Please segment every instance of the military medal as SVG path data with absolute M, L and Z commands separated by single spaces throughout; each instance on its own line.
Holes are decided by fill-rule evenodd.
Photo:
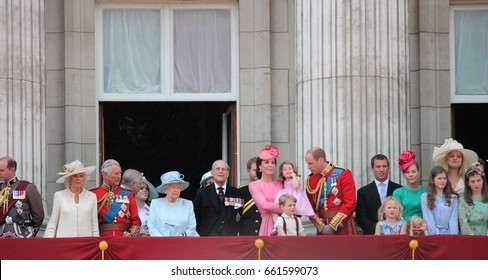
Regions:
M 22 206 L 23 205 L 21 201 L 19 199 L 15 204 L 16 210 L 18 214 L 22 214 L 23 211 Z
M 331 191 L 331 193 L 335 196 L 337 196 L 338 192 L 338 189 L 334 186 Z
M 341 202 L 342 201 L 338 198 L 335 198 L 333 202 L 336 206 L 339 206 Z
M 25 199 L 26 195 L 26 191 L 24 190 L 14 190 L 13 193 L 13 199 L 18 199 L 16 200 Z
M 116 195 L 115 198 L 116 202 L 121 203 L 129 203 L 129 200 L 127 195 Z

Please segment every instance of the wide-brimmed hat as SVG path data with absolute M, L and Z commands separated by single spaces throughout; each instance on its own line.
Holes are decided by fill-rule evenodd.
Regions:
M 189 182 L 183 181 L 184 175 L 177 171 L 171 171 L 165 173 L 160 177 L 161 179 L 161 185 L 160 185 L 155 189 L 160 193 L 164 193 L 164 187 L 169 184 L 172 183 L 180 183 L 181 185 L 181 191 L 185 190 L 189 186 Z
M 56 183 L 64 183 L 66 179 L 67 178 L 73 175 L 77 174 L 84 173 L 87 175 L 93 172 L 96 168 L 96 166 L 92 166 L 84 167 L 83 163 L 78 160 L 75 160 L 74 162 L 68 163 L 63 166 L 63 172 L 58 172 L 57 174 L 62 176 L 56 180 Z
M 143 183 L 144 183 L 148 186 L 149 200 L 156 199 L 159 197 L 157 190 L 156 192 L 156 189 L 152 183 L 148 181 L 144 176 L 143 179 Z
M 258 155 L 259 158 L 263 160 L 272 160 L 277 158 L 280 156 L 280 152 L 279 151 L 276 147 L 269 145 L 268 145 L 260 151 Z
M 447 156 L 451 151 L 458 151 L 462 152 L 465 164 L 466 163 L 467 168 L 473 163 L 478 161 L 478 155 L 474 151 L 464 148 L 462 144 L 451 138 L 448 139 L 446 139 L 443 145 L 439 147 L 434 147 L 433 156 L 433 161 L 435 165 L 443 166 Z
M 200 183 L 200 186 L 204 186 L 203 185 L 208 179 L 212 178 L 212 176 L 211 171 L 210 171 L 206 172 L 206 173 L 202 175 Z

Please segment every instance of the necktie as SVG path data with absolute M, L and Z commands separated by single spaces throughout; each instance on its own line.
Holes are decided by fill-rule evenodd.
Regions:
M 386 197 L 387 192 L 387 188 L 385 184 L 384 183 L 380 183 L 379 185 L 380 189 L 380 196 L 382 202 Z
M 217 188 L 219 192 L 218 193 L 219 198 L 222 202 L 224 200 L 224 196 L 225 196 L 223 191 L 223 187 L 219 187 Z

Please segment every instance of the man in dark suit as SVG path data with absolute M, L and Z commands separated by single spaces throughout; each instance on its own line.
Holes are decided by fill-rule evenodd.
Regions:
M 249 188 L 249 184 L 239 187 L 239 191 L 242 195 L 245 201 L 241 218 L 240 225 L 239 236 L 257 236 L 259 233 L 261 222 L 261 218 L 260 213 L 250 193 Z M 257 165 L 256 167 L 257 157 L 253 157 L 247 161 L 247 172 L 249 176 L 250 181 L 254 181 L 258 180 L 256 173 Z
M 224 160 L 217 160 L 212 165 L 211 171 L 214 183 L 208 186 L 198 189 L 196 196 L 193 202 L 195 215 L 197 223 L 197 232 L 202 236 L 237 236 L 239 229 L 239 222 L 242 210 L 244 200 L 238 190 L 231 186 L 227 185 L 227 180 L 229 176 L 229 166 Z
M 382 154 L 377 154 L 371 158 L 371 169 L 374 175 L 375 180 L 369 184 L 359 189 L 357 193 L 356 214 L 356 219 L 364 234 L 375 234 L 375 226 L 378 221 L 378 210 L 386 196 L 391 196 L 394 190 L 402 186 L 394 182 L 390 181 L 388 177 L 390 168 L 388 158 Z

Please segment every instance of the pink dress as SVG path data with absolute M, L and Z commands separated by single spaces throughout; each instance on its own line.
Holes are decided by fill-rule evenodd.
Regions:
M 249 190 L 256 205 L 261 215 L 262 219 L 261 228 L 260 226 L 259 236 L 270 236 L 274 226 L 273 218 L 272 217 L 272 213 L 281 214 L 282 212 L 278 204 L 274 203 L 274 200 L 278 192 L 283 189 L 283 185 L 279 180 L 275 180 L 271 182 L 267 183 L 257 180 L 259 181 L 254 181 L 249 184 Z
M 284 187 L 277 195 L 274 202 L 279 205 L 279 197 L 284 194 L 290 194 L 297 198 L 295 215 L 310 217 L 316 215 L 311 205 L 305 192 L 301 188 L 300 177 L 298 177 L 299 184 L 298 188 L 293 188 L 293 179 L 286 180 L 284 183 Z

